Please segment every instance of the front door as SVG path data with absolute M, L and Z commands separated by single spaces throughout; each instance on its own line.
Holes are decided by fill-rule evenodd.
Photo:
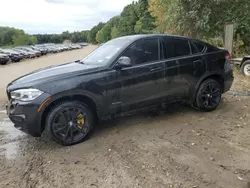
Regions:
M 120 81 L 121 87 L 119 96 L 121 104 L 120 108 L 121 112 L 134 110 L 163 102 L 165 95 L 165 82 L 166 84 L 165 75 L 165 66 L 164 61 L 160 60 L 160 44 L 158 38 L 152 38 L 150 39 L 146 39 L 140 40 L 131 45 L 121 56 L 126 56 L 130 58 L 132 63 L 131 67 L 122 68 L 118 73 L 118 77 Z

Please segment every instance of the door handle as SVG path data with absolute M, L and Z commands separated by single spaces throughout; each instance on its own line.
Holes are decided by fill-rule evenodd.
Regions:
M 202 63 L 202 60 L 195 60 L 197 61 L 192 62 L 196 64 L 197 63 Z
M 159 71 L 157 70 L 162 70 L 162 67 L 154 67 L 156 68 L 152 68 L 151 67 L 150 72 Z

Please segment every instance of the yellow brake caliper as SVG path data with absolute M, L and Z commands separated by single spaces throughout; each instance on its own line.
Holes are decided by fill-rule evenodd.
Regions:
M 80 129 L 82 129 L 85 122 L 85 121 L 84 117 L 82 113 L 79 113 L 77 116 L 77 120 L 78 118 L 77 123 L 77 127 Z

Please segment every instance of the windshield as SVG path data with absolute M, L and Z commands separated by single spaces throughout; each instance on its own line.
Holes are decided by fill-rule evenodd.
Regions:
M 21 49 L 28 52 L 32 50 L 26 48 L 23 48 Z
M 14 49 L 14 51 L 21 52 L 21 53 L 24 52 L 26 52 L 20 49 Z
M 87 64 L 92 64 L 107 65 L 110 61 L 116 55 L 121 52 L 121 50 L 130 42 L 127 38 L 127 40 L 123 39 L 116 39 L 112 40 L 103 44 L 90 54 L 82 60 L 81 61 L 82 63 Z

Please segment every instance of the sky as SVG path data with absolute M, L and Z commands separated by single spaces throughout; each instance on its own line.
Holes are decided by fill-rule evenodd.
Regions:
M 59 33 L 65 31 L 80 31 L 90 29 L 95 25 L 100 22 L 105 22 L 112 17 L 120 14 L 124 7 L 132 2 L 134 0 L 0 0 L 1 7 L 0 16 L 0 26 L 5 26 L 14 27 L 19 29 L 23 29 L 27 33 L 32 34 Z

